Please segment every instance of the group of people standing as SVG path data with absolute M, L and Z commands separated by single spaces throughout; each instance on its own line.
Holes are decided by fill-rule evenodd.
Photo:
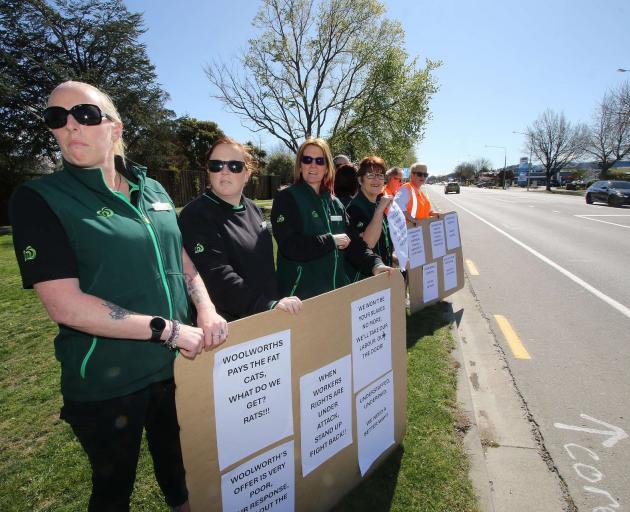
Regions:
M 362 159 L 356 170 L 349 161 L 345 165 L 353 172 L 358 186 L 343 205 L 335 191 L 335 166 L 328 144 L 320 138 L 307 139 L 297 151 L 293 184 L 277 193 L 268 223 L 257 205 L 242 192 L 256 166 L 245 145 L 224 136 L 207 152 L 208 189 L 176 215 L 175 206 L 162 186 L 146 176 L 146 169 L 126 159 L 121 118 L 109 96 L 86 83 L 67 81 L 52 90 L 42 118 L 59 144 L 63 162 L 60 171 L 20 186 L 11 197 L 11 213 L 15 250 L 25 288 L 34 288 L 52 320 L 59 324 L 54 353 L 61 364 L 62 417 L 71 427 L 89 458 L 92 471 L 91 511 L 129 510 L 143 429 L 153 459 L 156 478 L 171 510 L 189 510 L 174 398 L 173 363 L 178 352 L 189 359 L 218 346 L 228 338 L 228 321 L 275 309 L 295 314 L 301 310 L 303 300 L 338 288 L 363 277 L 393 272 L 393 249 L 387 226 L 386 210 L 395 197 L 410 221 L 434 214 L 420 187 L 426 178 L 426 167 L 419 163 L 411 168 L 411 185 L 399 189 L 403 174 L 398 168 L 386 172 L 384 159 L 374 155 Z M 277 240 L 277 267 L 274 263 L 272 235 Z

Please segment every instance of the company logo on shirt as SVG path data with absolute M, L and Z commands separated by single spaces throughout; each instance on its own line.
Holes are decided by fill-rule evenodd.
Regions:
M 312 217 L 315 218 L 319 218 L 319 213 L 318 215 L 317 211 L 312 211 Z
M 195 254 L 198 254 L 204 252 L 204 247 L 201 243 L 197 243 L 194 250 Z
M 285 219 L 283 215 L 279 215 L 276 219 L 277 224 L 278 223 L 280 223 L 284 222 Z
M 114 213 L 110 208 L 104 207 L 99 210 L 95 213 L 99 216 L 106 218 L 113 217 Z
M 35 260 L 37 253 L 36 249 L 29 245 L 23 251 L 23 255 L 25 263 L 27 261 Z

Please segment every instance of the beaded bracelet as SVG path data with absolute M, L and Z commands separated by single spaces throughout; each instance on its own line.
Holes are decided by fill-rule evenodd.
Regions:
M 171 350 L 175 350 L 177 347 L 176 342 L 180 332 L 180 322 L 173 319 L 171 322 L 171 332 L 167 340 L 164 341 L 164 345 L 168 347 Z

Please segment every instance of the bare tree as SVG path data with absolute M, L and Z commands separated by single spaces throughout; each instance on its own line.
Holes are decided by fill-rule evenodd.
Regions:
M 308 136 L 334 136 L 338 130 L 361 105 L 381 98 L 379 83 L 367 78 L 375 65 L 385 60 L 389 50 L 401 45 L 404 35 L 400 24 L 383 18 L 384 6 L 375 0 L 263 0 L 261 8 L 252 24 L 262 31 L 259 37 L 249 40 L 249 50 L 241 55 L 235 67 L 217 61 L 206 67 L 206 73 L 211 83 L 218 91 L 215 97 L 221 100 L 228 110 L 240 116 L 257 131 L 267 131 L 279 139 L 295 153 L 301 140 Z M 375 123 L 381 120 L 373 116 Z
M 599 165 L 601 178 L 607 178 L 609 170 L 615 163 L 630 154 L 630 84 L 626 82 L 619 87 L 605 94 L 596 111 L 593 122 L 590 128 L 586 152 L 595 157 Z
M 474 170 L 474 177 L 477 178 L 482 174 L 488 172 L 492 169 L 492 165 L 489 159 L 485 158 L 486 157 L 482 157 L 477 159 L 472 163 Z
M 457 165 L 454 170 L 454 174 L 458 181 L 467 181 L 471 179 L 471 178 L 475 176 L 475 167 L 473 163 L 468 162 L 464 162 Z
M 565 167 L 567 163 L 578 158 L 583 155 L 588 135 L 588 128 L 582 124 L 572 125 L 565 117 L 563 113 L 558 114 L 548 108 L 544 113 L 539 116 L 527 130 L 527 148 L 541 163 L 545 169 L 546 175 L 546 187 L 549 191 L 551 187 L 550 183 L 553 174 Z

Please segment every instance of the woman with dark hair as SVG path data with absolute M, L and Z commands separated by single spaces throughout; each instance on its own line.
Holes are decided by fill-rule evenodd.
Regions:
M 228 137 L 224 137 L 215 142 L 208 153 L 207 165 L 209 186 L 207 191 L 184 207 L 179 216 L 179 223 L 185 246 L 199 271 L 219 312 L 229 321 L 273 309 L 296 313 L 301 309 L 301 301 L 296 297 L 286 297 L 279 299 L 273 258 L 272 236 L 260 209 L 255 203 L 243 195 L 243 190 L 254 169 L 254 162 L 247 147 Z
M 389 235 L 387 219 L 384 212 L 394 198 L 382 195 L 383 182 L 385 178 L 385 163 L 383 159 L 377 156 L 368 156 L 361 160 L 357 174 L 360 188 L 356 196 L 349 204 L 346 209 L 350 224 L 360 235 L 368 247 L 379 256 L 385 265 L 392 266 L 393 245 Z M 361 273 L 359 277 L 369 277 L 370 274 Z
M 167 503 L 174 510 L 189 511 L 176 412 L 173 364 L 177 351 L 190 358 L 225 341 L 227 334 L 227 322 L 217 314 L 201 278 L 183 247 L 173 202 L 160 184 L 146 176 L 146 168 L 125 161 L 121 119 L 108 95 L 87 83 L 68 81 L 53 89 L 42 117 L 60 147 L 64 165 L 59 171 L 21 185 L 13 194 L 11 208 L 15 249 L 25 289 L 33 287 L 52 320 L 60 326 L 55 341 L 55 354 L 61 365 L 62 418 L 70 425 L 90 461 L 92 490 L 89 502 L 89 511 L 128 510 L 134 484 L 143 430 L 146 434 L 156 477 Z M 190 325 L 189 298 L 197 309 L 197 327 Z
M 296 156 L 293 185 L 279 192 L 274 201 L 271 216 L 274 236 L 278 244 L 278 276 L 281 295 L 296 295 L 304 299 L 330 291 L 350 283 L 345 267 L 344 254 L 352 264 L 366 274 L 375 274 L 392 271 L 366 245 L 364 241 L 349 227 L 343 206 L 332 194 L 334 171 L 330 150 L 324 139 L 312 138 L 306 140 L 300 147 Z
M 345 208 L 356 195 L 359 188 L 359 183 L 357 179 L 357 171 L 353 164 L 344 164 L 336 168 L 334 183 L 334 194 L 341 202 Z

